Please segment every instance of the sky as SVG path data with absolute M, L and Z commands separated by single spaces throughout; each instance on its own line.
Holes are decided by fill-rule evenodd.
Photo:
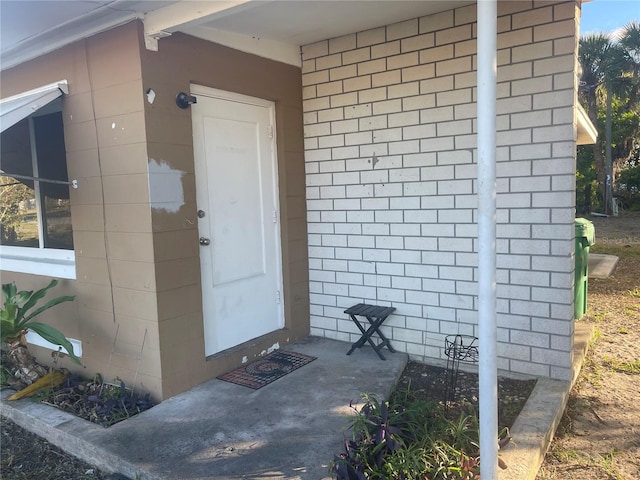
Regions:
M 631 21 L 640 21 L 640 0 L 593 0 L 593 1 L 582 4 L 582 14 L 580 30 L 581 35 L 599 32 L 610 34 Z

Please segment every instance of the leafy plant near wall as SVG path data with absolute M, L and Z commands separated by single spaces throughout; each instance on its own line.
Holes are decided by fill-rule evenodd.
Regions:
M 54 279 L 45 287 L 36 291 L 18 291 L 15 283 L 7 283 L 2 285 L 4 304 L 0 312 L 0 340 L 8 345 L 8 356 L 17 368 L 16 374 L 20 380 L 29 385 L 46 374 L 46 369 L 31 356 L 26 345 L 25 334 L 30 330 L 38 334 L 44 339 L 57 346 L 65 348 L 74 363 L 80 364 L 80 360 L 75 354 L 72 345 L 60 331 L 48 325 L 33 320 L 36 316 L 61 303 L 74 300 L 75 296 L 61 296 L 51 299 L 42 306 L 35 308 L 41 299 L 43 299 L 49 290 L 57 285 L 58 281 Z
M 466 480 L 479 479 L 479 429 L 477 416 L 474 412 L 464 413 L 454 420 L 447 420 L 440 406 L 434 402 L 413 399 L 408 389 L 393 395 L 390 401 L 378 401 L 374 396 L 363 394 L 364 405 L 357 413 L 351 424 L 352 437 L 345 440 L 345 452 L 335 456 L 330 469 L 337 480 L 404 480 L 451 479 Z M 503 445 L 509 442 L 509 436 L 499 442 Z
M 97 375 L 92 379 L 84 379 L 74 375 L 70 375 L 59 385 L 53 388 L 41 390 L 36 396 L 41 402 L 55 407 L 89 421 L 107 427 L 136 415 L 155 406 L 149 393 L 142 394 L 134 392 L 131 388 L 127 387 L 122 380 L 115 379 L 113 383 L 104 382 L 101 376 Z

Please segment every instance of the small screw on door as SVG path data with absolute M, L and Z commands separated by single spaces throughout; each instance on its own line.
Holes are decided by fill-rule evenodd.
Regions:
M 198 218 L 204 218 L 206 214 L 205 211 L 202 210 L 198 210 L 197 213 Z
M 211 245 L 210 244 L 210 238 L 200 237 L 199 241 L 200 245 L 205 246 Z

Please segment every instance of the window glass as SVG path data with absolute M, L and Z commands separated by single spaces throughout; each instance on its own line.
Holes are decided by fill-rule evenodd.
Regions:
M 68 185 L 27 179 L 21 177 L 35 177 L 48 180 L 67 181 L 67 171 L 62 118 L 61 111 L 25 119 L 2 133 L 0 167 L 2 171 L 0 178 L 0 244 L 10 246 L 63 249 L 73 249 L 73 244 Z
M 21 183 L 12 177 L 3 175 L 0 179 L 0 198 L 2 202 L 2 209 L 0 213 L 0 239 L 3 245 L 13 246 L 38 247 L 39 241 L 37 223 L 37 210 L 34 190 Z
M 44 244 L 46 248 L 61 249 L 73 249 L 73 242 L 70 204 L 69 199 L 62 199 L 53 197 L 45 196 L 44 207 L 44 214 L 46 218 L 44 236 Z
M 62 116 L 60 112 L 36 117 L 33 120 L 37 158 L 38 177 L 65 182 L 68 180 Z M 40 182 L 40 190 L 42 210 L 43 236 L 44 248 L 73 249 L 73 244 L 69 195 L 69 186 L 65 184 L 59 184 L 47 182 Z

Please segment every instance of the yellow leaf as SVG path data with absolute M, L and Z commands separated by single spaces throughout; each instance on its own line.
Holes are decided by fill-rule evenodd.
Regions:
M 58 386 L 66 380 L 67 374 L 58 370 L 53 370 L 32 384 L 7 398 L 7 400 L 15 400 L 34 395 L 38 391 L 47 388 L 52 388 Z

